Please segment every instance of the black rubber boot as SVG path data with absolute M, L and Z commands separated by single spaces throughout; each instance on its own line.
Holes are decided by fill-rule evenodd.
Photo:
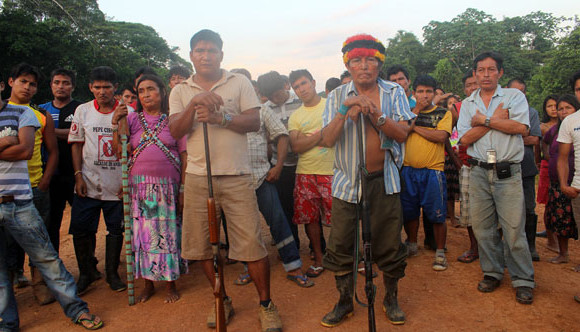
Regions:
M 398 278 L 389 278 L 383 275 L 383 279 L 386 291 L 385 297 L 383 303 L 383 309 L 386 314 L 388 319 L 392 324 L 396 325 L 400 325 L 405 323 L 405 315 L 401 308 L 399 307 L 397 298 L 398 292 Z
M 94 259 L 94 250 L 91 244 L 91 238 L 95 235 L 73 235 L 73 243 L 79 271 L 79 278 L 77 284 L 77 294 L 81 295 L 86 292 L 91 283 L 99 279 L 91 272 L 91 264 Z
M 535 214 L 527 214 L 526 217 L 525 229 L 526 237 L 531 255 L 533 261 L 540 261 L 540 257 L 536 249 L 535 243 L 537 223 L 538 216 Z
M 91 234 L 90 237 L 91 254 L 92 259 L 90 260 L 88 264 L 89 268 L 89 273 L 94 280 L 98 280 L 102 278 L 102 274 L 98 271 L 97 267 L 98 261 L 94 254 L 96 249 L 96 234 Z
M 116 235 L 108 234 L 106 237 L 106 259 L 105 263 L 106 271 L 106 280 L 112 290 L 120 292 L 126 289 L 126 284 L 122 282 L 122 281 L 118 274 L 118 269 L 120 261 L 120 255 L 123 243 L 123 235 Z
M 334 306 L 333 310 L 325 315 L 320 323 L 326 327 L 334 327 L 340 324 L 347 318 L 353 315 L 354 306 L 353 305 L 353 296 L 354 292 L 353 285 L 353 273 L 349 273 L 342 276 L 335 276 L 336 286 L 340 296 L 338 303 Z

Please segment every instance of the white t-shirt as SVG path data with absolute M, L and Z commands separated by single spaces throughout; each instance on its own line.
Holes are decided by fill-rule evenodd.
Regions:
M 571 186 L 575 188 L 580 188 L 580 167 L 577 165 L 580 165 L 580 113 L 578 111 L 566 117 L 561 124 L 558 135 L 557 141 L 560 143 L 564 143 L 573 144 L 574 152 L 574 164 L 576 165 L 576 169 Z
M 98 110 L 98 104 L 94 100 L 81 105 L 77 108 L 72 122 L 68 139 L 68 143 L 84 142 L 82 153 L 82 174 L 87 186 L 87 197 L 100 200 L 111 201 L 115 201 L 119 200 L 117 194 L 121 187 L 121 164 L 116 155 L 113 145 L 113 135 L 111 122 L 114 112 L 106 114 L 102 113 Z M 129 112 L 133 111 L 129 106 Z

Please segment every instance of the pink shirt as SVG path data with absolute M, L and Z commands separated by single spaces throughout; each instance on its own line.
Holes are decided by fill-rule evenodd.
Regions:
M 137 175 L 145 175 L 155 177 L 170 178 L 177 182 L 180 180 L 180 173 L 157 145 L 151 144 L 142 151 L 137 158 L 131 170 L 130 177 Z M 187 141 L 185 136 L 179 140 L 175 140 L 171 135 L 167 124 L 162 130 L 158 136 L 163 143 L 175 156 L 179 158 L 179 154 L 186 151 Z M 130 133 L 130 137 L 129 141 L 132 151 L 136 149 L 140 142 L 143 129 L 139 120 L 139 113 L 133 112 L 127 116 Z M 153 133 L 160 116 L 152 116 L 144 113 L 146 122 Z

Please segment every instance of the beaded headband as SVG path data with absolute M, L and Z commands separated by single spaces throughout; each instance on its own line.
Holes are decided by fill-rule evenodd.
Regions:
M 360 34 L 348 38 L 343 44 L 342 50 L 344 63 L 347 64 L 349 60 L 353 59 L 353 58 L 370 56 L 375 57 L 379 60 L 384 63 L 385 59 L 385 48 L 381 42 L 377 39 L 370 35 L 364 34 Z

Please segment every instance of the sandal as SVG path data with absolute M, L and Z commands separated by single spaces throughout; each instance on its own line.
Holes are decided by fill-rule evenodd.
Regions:
M 82 313 L 76 321 L 75 324 L 80 325 L 86 329 L 89 330 L 95 330 L 99 329 L 104 325 L 103 321 L 100 320 L 100 318 L 93 314 L 85 313 L 87 314 L 89 318 L 82 318 Z
M 249 273 L 243 273 L 238 276 L 238 278 L 232 282 L 236 285 L 241 285 L 239 286 L 246 285 L 252 282 L 252 279 Z
M 287 275 L 286 277 L 287 279 L 292 281 L 298 285 L 299 286 L 304 288 L 308 288 L 314 286 L 314 282 L 311 280 L 307 278 L 309 277 L 302 275 Z
M 310 277 L 311 278 L 315 278 L 319 276 L 324 271 L 324 267 L 320 266 L 316 267 L 312 265 L 311 265 L 308 270 L 306 274 L 306 276 Z
M 462 255 L 457 258 L 458 261 L 464 263 L 471 263 L 478 259 L 480 255 L 476 254 L 470 250 L 467 251 L 462 254 Z
M 569 261 L 569 256 L 567 255 L 563 255 L 565 256 L 557 256 L 549 260 L 550 263 L 557 264 L 561 264 L 568 263 Z

